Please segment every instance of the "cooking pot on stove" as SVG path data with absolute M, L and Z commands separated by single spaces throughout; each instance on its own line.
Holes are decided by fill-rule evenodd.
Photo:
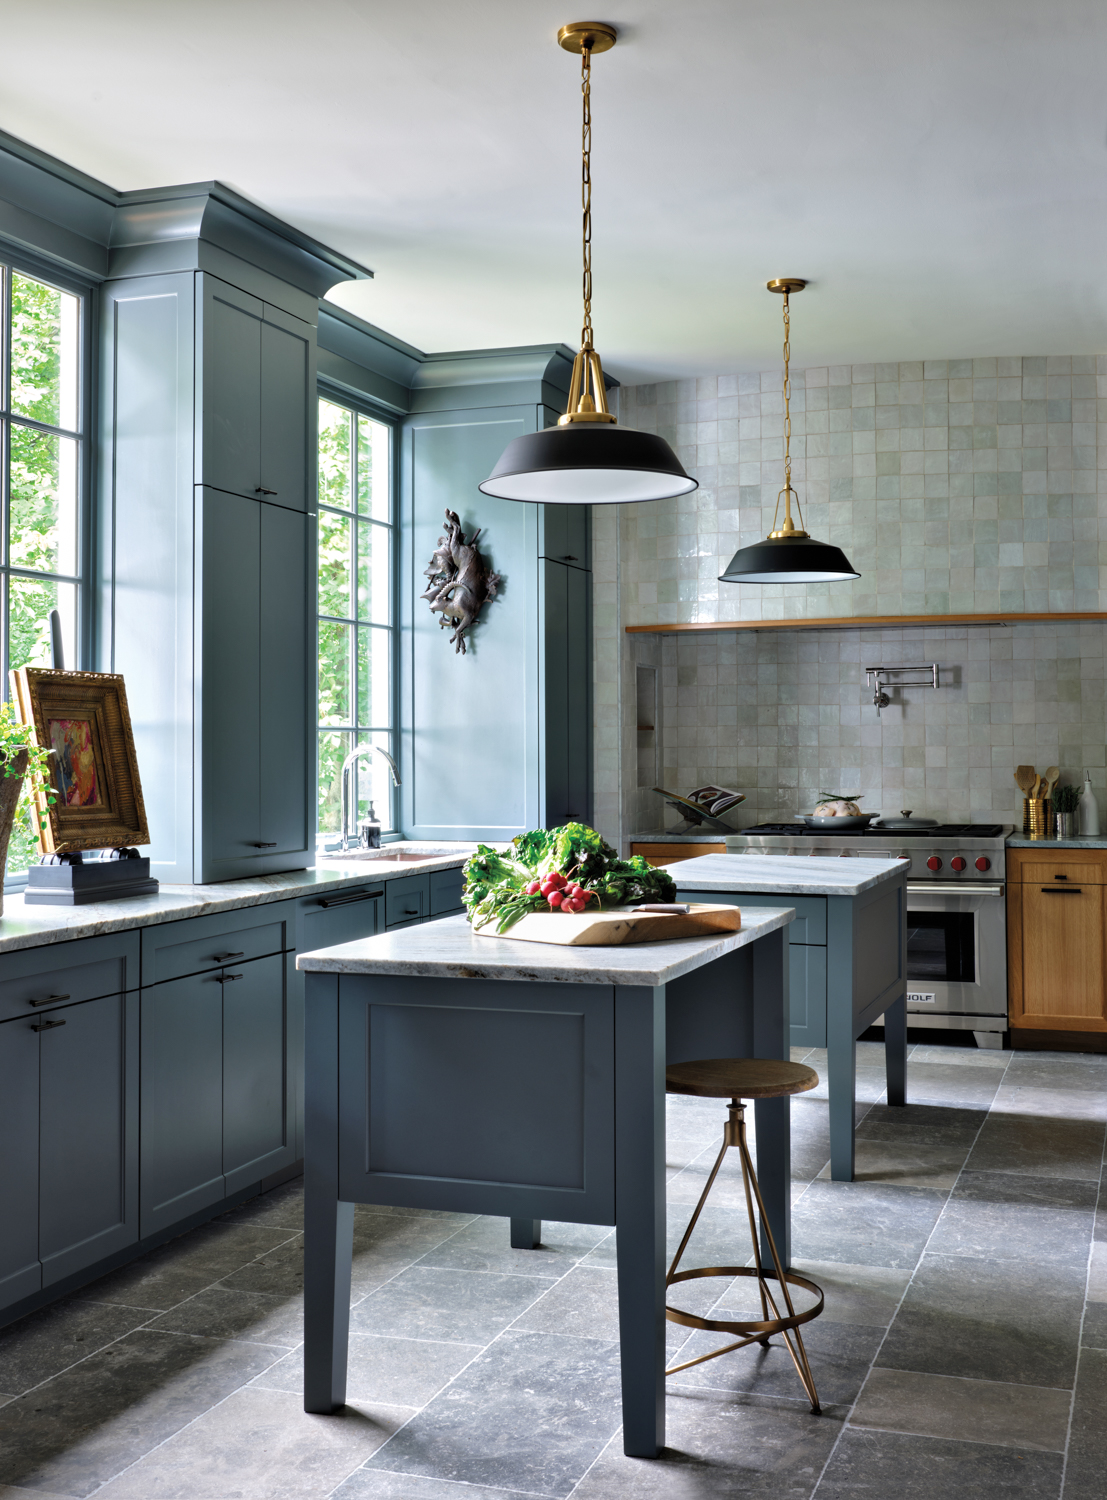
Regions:
M 886 829 L 890 831 L 909 831 L 937 827 L 938 823 L 936 819 L 924 817 L 914 817 L 912 810 L 901 810 L 899 818 L 882 818 L 879 825 L 881 829 Z
M 868 827 L 879 814 L 872 813 L 853 816 L 846 815 L 832 816 L 821 816 L 796 814 L 796 819 L 812 830 L 822 830 L 842 833 L 859 831 Z

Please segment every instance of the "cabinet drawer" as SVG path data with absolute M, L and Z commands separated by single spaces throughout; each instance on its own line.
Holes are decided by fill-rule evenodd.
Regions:
M 722 904 L 731 904 L 744 907 L 794 908 L 796 915 L 788 927 L 789 943 L 793 944 L 826 946 L 826 897 L 806 897 L 775 893 L 761 893 L 702 891 L 681 887 L 678 880 L 677 900 Z
M 1051 858 L 1020 859 L 1010 862 L 1009 877 L 1024 884 L 1080 883 L 1099 885 L 1107 883 L 1107 858 L 1073 858 L 1060 853 Z
M 430 915 L 434 916 L 461 910 L 463 905 L 462 898 L 462 890 L 464 883 L 464 869 L 452 869 L 443 871 L 432 872 L 429 877 L 430 885 Z
M 328 893 L 302 899 L 300 934 L 297 947 L 300 952 L 315 951 L 342 943 L 375 935 L 384 925 L 384 890 L 379 886 L 350 890 L 341 889 Z
M 385 886 L 386 914 L 386 925 L 389 927 L 428 915 L 430 890 L 428 874 L 397 879 L 389 882 Z
M 17 952 L 0 956 L 0 1021 L 44 1008 L 45 1002 L 76 1002 L 124 992 L 138 987 L 138 963 L 139 933 L 131 932 Z
M 145 929 L 142 933 L 142 983 L 148 985 L 253 959 L 292 949 L 292 913 L 285 909 L 295 904 L 283 902 L 273 906 L 196 918 Z

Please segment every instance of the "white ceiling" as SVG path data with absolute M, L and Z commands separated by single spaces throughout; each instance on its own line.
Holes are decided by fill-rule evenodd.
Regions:
M 1107 4 L 1093 0 L 626 0 L 596 15 L 620 28 L 619 46 L 594 62 L 595 327 L 604 362 L 624 379 L 762 369 L 777 363 L 780 302 L 762 289 L 770 275 L 804 275 L 815 284 L 795 306 L 793 348 L 797 364 L 1107 350 Z M 218 178 L 375 270 L 376 280 L 340 287 L 332 299 L 426 351 L 575 340 L 579 329 L 579 62 L 554 44 L 558 25 L 581 17 L 563 0 L 94 0 L 0 0 L 3 69 L 0 126 L 123 190 Z

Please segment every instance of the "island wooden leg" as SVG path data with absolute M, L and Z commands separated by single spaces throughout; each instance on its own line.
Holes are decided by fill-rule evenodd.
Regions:
M 791 1264 L 790 1161 L 790 1100 L 786 1097 L 755 1101 L 757 1175 L 773 1236 L 785 1269 Z M 790 1056 L 789 975 L 788 929 L 771 932 L 752 945 L 754 1004 L 754 1057 L 788 1060 Z M 761 1228 L 761 1265 L 771 1270 L 774 1266 L 767 1236 Z
M 664 1293 L 666 1226 L 665 1171 L 665 990 L 618 986 L 615 992 L 615 1139 L 616 1225 L 624 1453 L 633 1457 L 657 1458 L 665 1439 L 665 1328 Z
M 853 1181 L 855 1148 L 854 1142 L 856 1071 L 856 1044 L 853 1032 L 852 1008 L 845 1005 L 833 1008 L 828 998 L 827 1033 L 830 1148 L 831 1152 L 831 1179 L 837 1181 Z
M 906 1000 L 904 995 L 885 1009 L 884 1016 L 886 1061 L 887 1101 L 890 1106 L 903 1106 L 906 1102 L 906 1041 L 907 1023 Z
M 517 1218 L 513 1217 L 510 1221 L 510 1247 L 532 1250 L 539 1247 L 541 1242 L 542 1220 L 538 1219 Z
M 329 1414 L 344 1406 L 346 1395 L 354 1204 L 335 1200 L 308 1188 L 305 1193 L 304 1282 L 304 1410 L 311 1413 Z

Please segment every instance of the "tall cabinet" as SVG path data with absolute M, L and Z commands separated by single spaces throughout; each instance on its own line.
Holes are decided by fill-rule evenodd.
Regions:
M 150 816 L 152 873 L 165 881 L 201 883 L 300 868 L 313 862 L 314 541 L 317 292 L 232 255 L 219 255 L 202 239 L 191 247 L 193 264 L 177 270 L 112 277 L 103 291 L 101 486 L 99 553 L 103 610 L 98 663 L 127 679 L 138 757 Z M 130 273 L 165 262 L 130 258 Z

